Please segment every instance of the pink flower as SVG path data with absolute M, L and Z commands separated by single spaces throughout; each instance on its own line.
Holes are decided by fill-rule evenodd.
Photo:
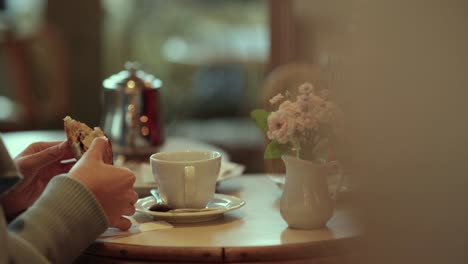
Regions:
M 326 132 L 330 127 L 336 135 L 340 137 L 345 136 L 343 124 L 341 124 L 343 119 L 341 109 L 330 100 L 331 94 L 331 90 L 327 89 L 315 89 L 311 83 L 305 82 L 298 86 L 294 93 L 291 93 L 287 90 L 274 96 L 269 99 L 269 103 L 278 107 L 275 112 L 271 112 L 266 120 L 267 124 L 267 130 L 266 135 L 269 140 L 281 144 L 290 144 L 288 151 L 295 150 L 297 151 L 297 155 L 303 155 L 302 151 L 296 150 L 310 150 L 317 158 L 321 158 L 327 151 L 329 142 L 329 133 L 321 133 L 324 127 Z M 260 116 L 252 113 L 252 116 L 260 127 L 264 129 L 265 115 Z M 276 156 L 278 149 L 273 152 L 271 148 L 267 148 L 266 156 Z M 306 157 L 313 158 L 312 155 L 305 155 Z
M 308 110 L 309 102 L 309 96 L 305 94 L 303 94 L 298 96 L 297 95 L 297 100 L 296 100 L 298 104 L 300 111 L 306 111 Z
M 298 89 L 301 94 L 308 94 L 313 92 L 314 90 L 314 86 L 310 83 L 306 82 L 306 83 L 301 84 Z
M 304 94 L 297 96 L 297 101 L 300 102 L 308 102 L 309 100 L 309 96 Z
M 284 96 L 280 93 L 279 93 L 269 100 L 269 101 L 271 105 L 275 104 L 284 98 Z
M 333 103 L 329 101 L 325 101 L 325 102 L 319 105 L 315 106 L 312 112 L 319 122 L 331 122 L 335 117 L 337 110 L 337 106 Z
M 322 106 L 325 102 L 326 101 L 322 98 L 316 95 L 312 94 L 309 95 L 309 100 L 311 104 L 315 107 L 318 106 Z
M 311 130 L 315 128 L 317 126 L 318 122 L 318 121 L 312 113 L 303 113 L 297 117 L 296 118 L 296 127 L 299 132 L 303 132 L 306 130 Z
M 330 90 L 328 89 L 325 89 L 321 90 L 321 96 L 324 100 L 328 100 L 330 96 Z
M 301 112 L 301 110 L 299 104 L 296 102 L 294 103 L 288 100 L 287 100 L 280 104 L 279 109 L 280 111 L 284 111 L 289 113 L 295 115 Z
M 295 129 L 295 120 L 294 115 L 291 115 L 291 113 L 284 111 L 279 111 L 273 112 L 268 116 L 268 126 L 267 137 L 271 140 L 276 140 L 278 143 L 283 144 L 287 143 L 292 137 L 294 133 Z

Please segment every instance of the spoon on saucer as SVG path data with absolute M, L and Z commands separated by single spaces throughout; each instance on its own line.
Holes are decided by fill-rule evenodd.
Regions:
M 222 209 L 224 208 L 220 206 L 216 206 L 218 207 L 208 207 L 199 209 L 193 208 L 180 208 L 169 210 L 168 212 L 180 213 L 189 212 L 201 212 L 212 211 Z
M 148 210 L 152 211 L 163 212 L 183 213 L 192 212 L 201 212 L 217 210 L 224 208 L 220 206 L 212 207 L 208 207 L 199 209 L 193 208 L 180 208 L 172 209 L 168 204 L 164 202 L 160 196 L 158 191 L 155 189 L 151 189 L 150 192 L 156 200 L 156 203 L 151 206 Z
M 172 209 L 168 204 L 164 202 L 160 196 L 158 191 L 155 189 L 151 189 L 150 192 L 156 200 L 156 203 L 152 205 L 149 209 L 150 211 L 154 211 L 165 212 L 169 211 Z

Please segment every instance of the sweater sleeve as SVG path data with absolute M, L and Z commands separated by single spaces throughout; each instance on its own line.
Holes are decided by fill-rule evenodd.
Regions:
M 23 259 L 24 254 L 29 254 L 36 255 L 38 259 L 44 258 L 53 263 L 70 263 L 92 242 L 106 229 L 108 224 L 106 216 L 101 206 L 92 193 L 80 183 L 65 175 L 59 175 L 50 181 L 42 196 L 37 200 L 35 204 L 11 223 L 8 228 L 8 240 L 13 244 L 18 245 L 18 248 L 9 250 L 8 254 L 16 260 Z

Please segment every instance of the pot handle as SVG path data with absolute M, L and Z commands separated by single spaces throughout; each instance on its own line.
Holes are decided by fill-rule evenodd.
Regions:
M 337 161 L 331 161 L 325 164 L 328 169 L 332 169 L 337 171 L 336 176 L 337 174 L 338 181 L 335 188 L 332 192 L 331 194 L 331 198 L 336 201 L 337 197 L 343 183 L 344 174 L 342 168 L 341 164 Z

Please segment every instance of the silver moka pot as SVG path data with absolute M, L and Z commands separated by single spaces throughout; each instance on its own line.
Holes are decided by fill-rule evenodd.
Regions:
M 138 63 L 126 63 L 125 70 L 111 76 L 103 81 L 103 111 L 102 126 L 112 143 L 115 155 L 123 155 L 127 158 L 137 157 L 151 154 L 157 151 L 164 141 L 164 130 L 160 103 L 161 99 L 161 91 L 162 82 L 158 78 L 139 69 Z

